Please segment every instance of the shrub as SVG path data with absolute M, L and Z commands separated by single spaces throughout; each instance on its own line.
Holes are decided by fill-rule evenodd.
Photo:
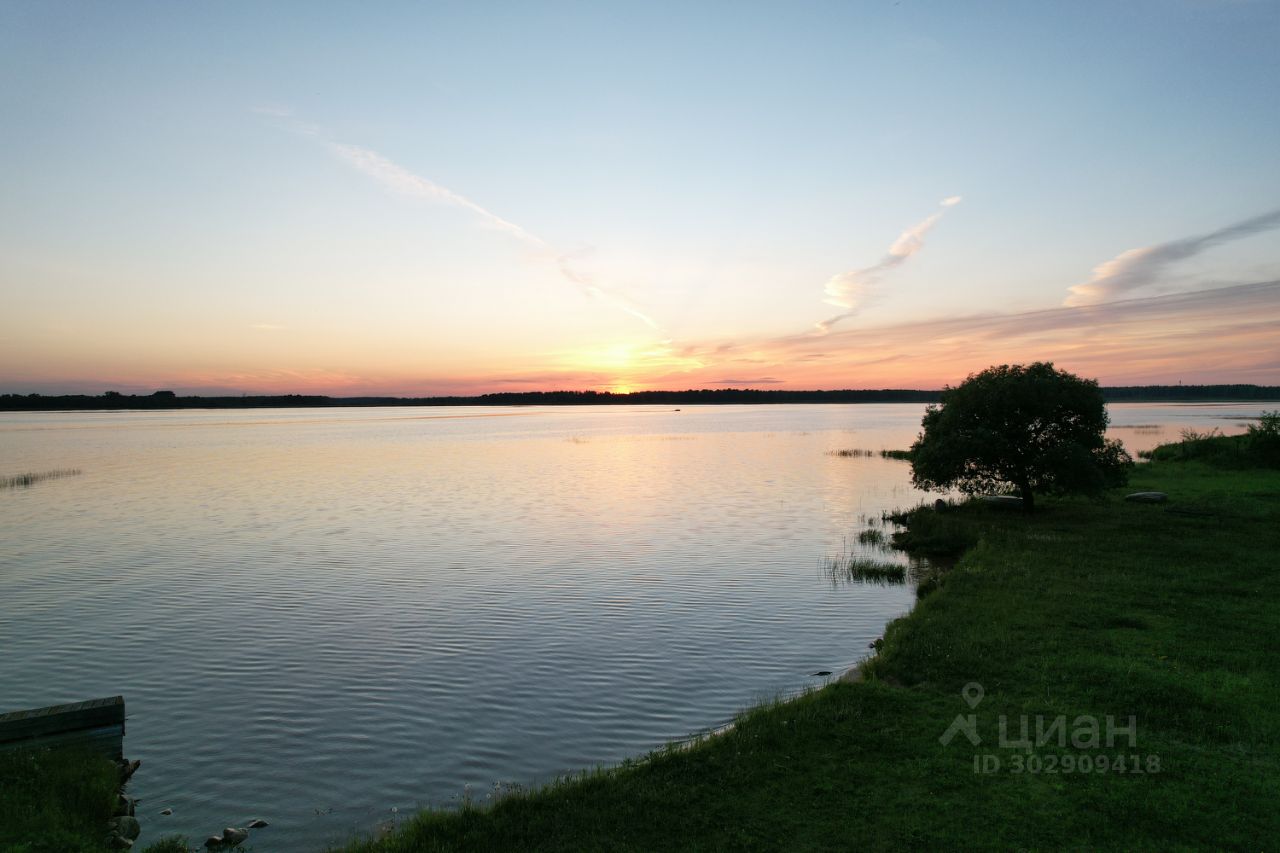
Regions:
M 1098 495 L 1108 487 L 1125 484 L 1132 460 L 1119 442 L 1104 438 L 1108 420 L 1104 399 L 1097 383 L 1054 368 L 1051 363 L 991 367 L 944 391 L 940 404 L 926 409 L 921 434 L 911 449 L 913 481 L 920 489 L 943 491 L 955 489 L 967 494 L 998 493 L 1013 488 L 1021 496 L 1025 510 L 1032 510 L 1036 493 Z

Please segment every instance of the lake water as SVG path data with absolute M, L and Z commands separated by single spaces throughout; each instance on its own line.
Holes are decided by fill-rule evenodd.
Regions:
M 259 816 L 272 824 L 255 837 L 260 850 L 315 850 L 403 817 L 417 807 L 484 799 L 496 783 L 536 784 L 563 772 L 619 760 L 723 723 L 754 702 L 816 685 L 858 662 L 888 621 L 911 608 L 910 587 L 836 584 L 821 563 L 846 548 L 869 516 L 919 502 L 902 461 L 830 456 L 831 450 L 906 448 L 919 428 L 920 405 L 799 405 L 789 406 L 379 409 L 0 414 L 0 475 L 78 467 L 84 474 L 0 492 L 0 712 L 123 693 L 129 712 L 125 754 L 144 763 L 131 785 L 147 839 L 178 831 L 196 841 Z M 1264 406 L 1112 405 L 1114 432 L 1134 451 L 1176 438 L 1181 426 L 1237 432 Z

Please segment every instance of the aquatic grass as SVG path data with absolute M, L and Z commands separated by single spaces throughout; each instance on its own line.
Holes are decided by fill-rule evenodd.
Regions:
M 823 568 L 834 584 L 850 583 L 895 584 L 905 583 L 907 571 L 907 567 L 903 565 L 860 555 L 853 556 L 829 557 L 823 561 Z
M 878 456 L 881 458 L 910 461 L 911 457 L 911 450 L 895 450 L 883 449 L 877 452 L 869 449 L 841 449 L 828 451 L 828 455 L 840 457 L 871 458 Z
M 855 557 L 846 564 L 845 571 L 850 579 L 859 581 L 870 582 L 904 583 L 906 578 L 906 567 L 900 564 L 887 562 L 864 557 Z
M 863 552 L 866 548 L 881 553 L 891 553 L 892 549 L 883 531 L 874 527 L 868 527 L 858 533 L 855 539 L 858 546 L 852 546 L 848 538 L 844 538 L 841 550 L 837 555 L 824 557 L 820 562 L 821 570 L 835 586 L 853 583 L 869 583 L 881 585 L 905 583 L 907 575 L 907 566 L 895 561 L 875 558 Z
M 876 528 L 870 527 L 861 531 L 856 538 L 859 544 L 883 547 L 887 541 L 884 532 Z
M 40 472 L 31 472 L 0 478 L 0 488 L 22 488 L 29 487 L 39 482 L 81 475 L 83 473 L 81 469 L 70 468 L 66 469 L 56 469 Z

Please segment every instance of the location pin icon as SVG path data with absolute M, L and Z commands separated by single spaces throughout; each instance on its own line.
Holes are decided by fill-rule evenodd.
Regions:
M 985 694 L 984 688 L 978 682 L 970 682 L 963 687 L 962 692 L 962 697 L 971 709 L 974 709 L 982 700 Z

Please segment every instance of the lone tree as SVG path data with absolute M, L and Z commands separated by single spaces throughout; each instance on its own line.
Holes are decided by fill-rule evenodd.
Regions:
M 1052 363 L 1039 362 L 1028 365 L 999 365 L 970 376 L 958 386 L 945 388 L 940 404 L 928 406 L 922 424 L 923 430 L 912 448 L 912 475 L 915 486 L 928 490 L 957 489 L 968 495 L 1017 489 L 1026 510 L 1033 510 L 1036 493 L 1097 495 L 1110 486 L 1126 484 L 1132 459 L 1119 442 L 1104 438 L 1108 420 L 1103 396 L 1097 383 L 1054 368 Z

